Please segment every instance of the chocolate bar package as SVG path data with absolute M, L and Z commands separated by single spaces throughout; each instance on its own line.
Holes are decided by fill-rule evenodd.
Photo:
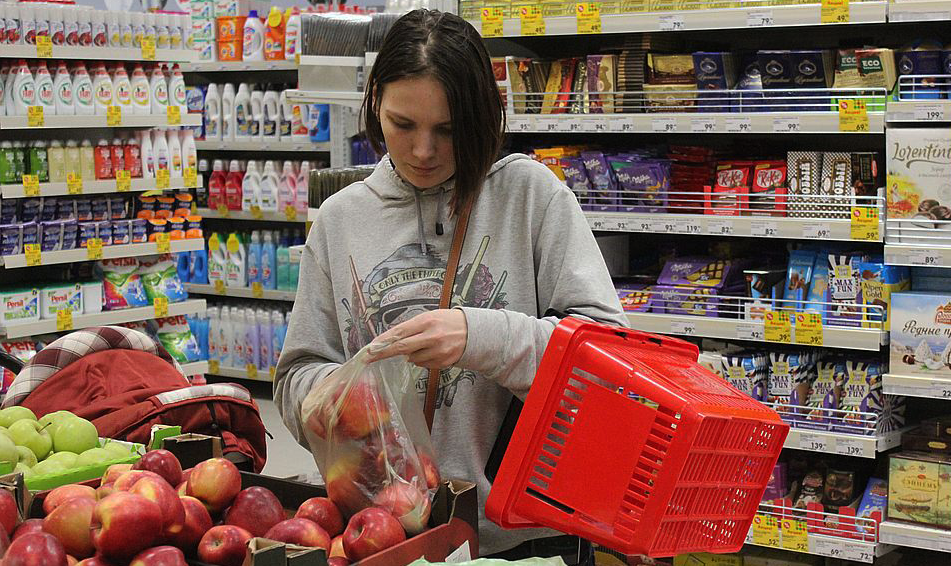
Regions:
M 750 210 L 753 215 L 786 216 L 787 170 L 787 163 L 783 161 L 760 161 L 753 164 L 751 193 L 749 201 Z
M 765 354 L 756 352 L 733 355 L 723 355 L 723 374 L 732 386 L 756 400 L 763 401 L 767 400 L 768 359 Z
M 591 197 L 592 187 L 587 175 L 583 160 L 581 157 L 567 157 L 561 159 L 561 166 L 565 179 L 566 183 L 576 196 L 583 209 L 589 208 L 591 201 Z
M 814 196 L 821 195 L 821 176 L 822 152 L 806 152 L 792 151 L 787 153 L 787 175 L 789 187 L 789 217 L 815 217 L 822 202 Z
M 643 86 L 648 112 L 674 113 L 689 112 L 696 104 L 697 93 L 695 84 L 648 84 Z
M 651 312 L 662 314 L 717 317 L 719 312 L 720 299 L 716 289 L 707 287 L 691 286 L 658 285 L 653 287 L 654 293 L 654 301 L 651 308 Z
M 743 271 L 746 282 L 746 295 L 754 300 L 744 302 L 744 317 L 748 320 L 764 320 L 766 310 L 774 309 L 776 299 L 782 299 L 786 272 L 782 269 L 748 269 Z
M 816 253 L 810 250 L 793 250 L 790 254 L 784 295 L 784 299 L 792 302 L 785 305 L 788 309 L 803 310 L 803 302 L 808 295 L 813 273 L 813 269 L 816 259 Z
M 816 216 L 823 218 L 839 218 L 846 219 L 850 217 L 854 194 L 854 189 L 852 179 L 852 162 L 850 153 L 840 152 L 824 152 L 822 159 L 822 175 L 820 185 L 820 194 L 830 197 L 822 199 L 822 203 Z
M 785 462 L 777 462 L 772 471 L 762 498 L 762 502 L 773 502 L 785 498 L 787 494 L 787 475 Z
M 576 63 L 572 87 L 571 88 L 572 93 L 569 100 L 568 112 L 572 114 L 583 114 L 588 113 L 589 103 L 587 72 L 587 66 L 586 59 L 575 59 Z
M 807 473 L 804 477 L 794 504 L 794 508 L 805 510 L 809 503 L 821 503 L 824 490 L 824 482 L 822 473 L 818 471 L 814 470 Z
M 829 313 L 829 307 L 825 305 L 829 284 L 829 266 L 827 254 L 821 252 L 816 254 L 812 277 L 807 295 L 806 302 L 805 311 L 817 312 L 821 314 L 823 322 L 827 321 Z
M 611 164 L 614 170 L 619 190 L 618 199 L 618 210 L 622 212 L 641 212 L 662 213 L 667 211 L 667 199 L 670 188 L 669 163 L 653 161 L 619 162 L 613 160 Z
M 841 49 L 837 51 L 837 62 L 834 77 L 834 88 L 856 88 L 862 86 L 861 76 L 860 76 L 857 57 L 855 49 Z
M 671 84 L 678 85 L 692 85 L 694 89 L 697 86 L 693 55 L 669 55 L 650 53 L 647 60 L 649 74 L 648 83 L 655 85 Z
M 752 173 L 752 162 L 741 161 L 729 162 L 718 163 L 717 165 L 714 190 L 721 189 L 744 188 L 745 192 L 749 192 Z
M 740 98 L 740 112 L 760 112 L 764 110 L 763 99 L 764 100 L 762 78 L 757 55 L 755 53 L 751 53 L 741 56 L 740 75 L 735 87 L 736 90 L 743 91 Z
M 780 112 L 787 112 L 799 110 L 795 96 L 794 69 L 791 50 L 759 50 L 757 55 L 765 101 L 763 111 Z
M 809 91 L 796 93 L 795 106 L 792 110 L 809 112 L 820 111 L 827 111 L 832 103 L 832 99 L 822 90 L 831 88 L 833 84 L 834 70 L 834 57 L 832 52 L 828 50 L 799 50 L 790 52 L 790 60 L 793 75 L 792 80 L 794 88 L 801 89 L 816 89 L 820 92 Z
M 851 504 L 855 496 L 856 472 L 848 470 L 837 470 L 831 469 L 827 471 L 822 504 L 826 506 L 826 511 L 830 513 L 839 513 L 839 508 Z
M 653 286 L 634 284 L 625 284 L 617 287 L 616 290 L 624 312 L 649 312 L 653 295 Z
M 816 377 L 814 355 L 809 352 L 769 352 L 768 401 L 775 404 L 773 408 L 778 412 L 783 419 L 792 422 L 796 421 L 802 416 L 800 408 L 805 405 L 808 397 L 809 390 Z
M 693 52 L 694 69 L 699 92 L 697 104 L 701 112 L 733 112 L 739 110 L 739 104 L 731 99 L 730 94 L 725 92 L 705 92 L 709 91 L 725 91 L 733 88 L 736 83 L 736 69 L 734 55 L 728 52 Z
M 882 397 L 881 368 L 877 362 L 866 362 L 855 360 L 847 360 L 846 365 L 846 371 L 845 381 L 841 386 L 840 409 L 850 413 L 843 413 L 833 419 L 833 431 L 855 435 L 875 435 L 878 421 L 883 411 Z
M 807 410 L 797 424 L 797 428 L 804 428 L 822 430 L 828 430 L 836 415 L 833 411 L 839 408 L 839 384 L 845 381 L 847 375 L 845 361 L 821 361 L 816 364 L 816 378 L 810 387 L 806 404 Z
M 897 80 L 897 73 L 894 53 L 891 49 L 883 48 L 856 49 L 857 63 L 862 87 L 883 88 L 890 92 L 894 87 Z
M 577 64 L 577 59 L 565 59 L 552 62 L 546 84 L 541 114 L 558 114 L 565 113 L 568 105 L 570 93 L 572 89 L 574 74 Z
M 877 523 L 885 518 L 885 514 L 888 501 L 888 485 L 885 480 L 877 478 L 871 478 L 867 483 L 865 490 L 856 513 L 856 517 L 860 519 L 875 519 L 875 524 L 858 521 L 856 523 L 857 528 L 860 533 L 871 533 L 875 530 Z
M 536 82 L 531 71 L 532 65 L 532 59 L 519 58 L 508 56 L 506 62 L 511 83 L 512 102 L 515 112 L 519 114 L 530 113 L 538 113 L 541 106 L 542 99 L 540 94 L 542 90 Z
M 828 254 L 829 268 L 829 282 L 828 291 L 825 302 L 830 303 L 828 320 L 832 324 L 838 326 L 861 326 L 862 322 L 864 309 L 861 305 L 861 274 L 859 266 L 866 259 L 861 255 L 850 255 Z
M 612 212 L 617 210 L 617 185 L 612 169 L 603 153 L 596 151 L 586 151 L 581 153 L 587 175 L 592 187 L 590 210 L 602 212 Z
M 615 101 L 614 94 L 617 82 L 616 75 L 617 59 L 616 55 L 588 55 L 586 60 L 587 66 L 587 87 L 589 99 L 589 114 L 615 113 Z
M 888 329 L 887 323 L 890 319 L 891 301 L 892 293 L 909 290 L 911 286 L 911 277 L 910 268 L 903 266 L 885 265 L 881 262 L 863 261 L 858 263 L 857 268 L 860 274 L 861 287 L 860 294 L 862 304 L 878 308 L 873 309 L 867 308 L 863 315 L 863 327 Z
M 882 164 L 882 155 L 877 152 L 853 152 L 851 156 L 852 166 L 852 181 L 854 194 L 859 197 L 872 197 L 877 196 L 879 188 L 885 186 L 885 170 Z M 856 199 L 855 205 L 869 205 L 870 201 L 866 199 Z
M 667 261 L 657 281 L 661 285 L 684 285 L 699 286 L 723 289 L 743 283 L 742 270 L 733 260 L 717 260 L 706 257 L 682 257 Z
M 706 369 L 710 371 L 722 379 L 726 379 L 723 373 L 723 355 L 717 352 L 713 352 L 701 351 L 698 356 L 697 363 Z
M 935 76 L 942 74 L 942 48 L 941 44 L 931 40 L 919 40 L 898 51 L 898 72 L 900 76 L 913 75 L 922 77 L 914 80 L 914 84 L 902 88 L 902 97 L 908 99 L 938 99 L 943 98 L 942 88 L 937 84 Z

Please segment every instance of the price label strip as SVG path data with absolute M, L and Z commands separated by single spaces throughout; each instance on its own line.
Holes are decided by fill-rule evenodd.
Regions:
M 843 436 L 839 436 L 835 438 L 835 453 L 842 455 L 848 456 L 867 457 L 865 441 L 860 438 L 850 438 Z M 875 441 L 873 437 L 871 441 Z
M 126 170 L 120 170 L 116 172 L 116 176 L 117 192 L 129 192 L 131 189 L 131 176 L 130 171 Z
M 659 29 L 662 31 L 681 31 L 687 29 L 683 15 L 679 14 L 673 14 L 671 15 L 661 15 L 659 18 Z
M 197 174 L 197 170 L 193 167 L 189 167 L 185 169 L 183 177 L 184 177 L 184 184 L 186 188 L 198 187 Z
M 56 319 L 57 325 L 56 327 L 58 332 L 69 331 L 73 330 L 73 311 L 69 308 L 64 308 L 56 312 L 58 313 Z
M 851 210 L 850 235 L 853 240 L 872 241 L 878 241 L 881 239 L 879 227 L 879 212 L 877 208 L 873 207 L 866 207 L 854 206 Z
M 796 552 L 809 552 L 809 542 L 806 523 L 805 521 L 783 518 L 781 522 L 781 542 L 782 548 Z
M 258 282 L 252 282 L 252 294 L 254 298 L 260 299 L 264 299 L 264 291 L 262 283 Z
M 87 250 L 87 260 L 102 260 L 102 254 L 103 242 L 101 238 L 91 238 L 86 242 Z
M 168 316 L 168 299 L 165 297 L 155 297 L 153 302 L 155 314 L 155 318 L 163 318 Z
M 820 313 L 812 312 L 802 312 L 796 313 L 795 336 L 795 344 L 811 346 L 823 346 L 823 330 Z
M 767 342 L 788 343 L 792 343 L 792 323 L 789 311 L 782 311 L 766 310 L 764 313 L 764 338 Z
M 585 2 L 576 4 L 577 34 L 598 34 L 602 33 L 602 24 L 600 12 L 600 2 Z
M 51 38 L 47 35 L 38 35 L 36 38 L 36 48 L 37 58 L 52 58 L 52 43 Z
M 735 231 L 733 220 L 710 220 L 707 224 L 707 232 L 711 235 L 734 235 Z
M 764 221 L 754 221 L 750 223 L 751 235 L 753 236 L 768 237 L 778 237 L 778 226 L 776 222 Z
M 28 106 L 28 127 L 45 127 L 45 122 L 44 111 L 42 106 Z
M 40 244 L 24 244 L 24 250 L 26 258 L 26 263 L 28 267 L 40 266 L 42 262 L 41 249 Z
M 122 125 L 122 107 L 117 105 L 111 105 L 107 107 L 107 127 L 118 127 Z
M 825 240 L 831 238 L 831 225 L 828 223 L 806 223 L 802 225 L 802 237 L 806 239 L 821 239 Z
M 801 132 L 801 123 L 799 117 L 791 117 L 789 118 L 777 118 L 773 120 L 773 131 L 776 133 L 797 133 Z
M 772 10 L 759 10 L 757 11 L 749 11 L 747 18 L 747 27 L 770 27 L 775 25 L 775 19 Z
M 39 197 L 40 195 L 39 180 L 38 175 L 24 174 L 22 178 L 24 193 L 25 197 Z
M 753 519 L 751 528 L 752 532 L 752 542 L 757 545 L 780 548 L 781 534 L 778 518 L 770 515 L 756 514 Z
M 828 439 L 825 437 L 817 434 L 800 432 L 799 437 L 799 444 L 798 448 L 805 450 L 820 452 L 825 452 L 829 451 L 830 445 Z
M 741 340 L 760 341 L 764 340 L 764 326 L 762 323 L 758 324 L 754 323 L 741 323 L 736 326 L 736 335 L 737 339 Z
M 670 133 L 677 132 L 678 128 L 676 119 L 672 118 L 652 118 L 652 131 L 659 133 Z
M 226 295 L 226 287 L 224 281 L 219 279 L 214 281 L 214 288 L 216 293 L 220 295 Z
M 748 133 L 752 131 L 752 127 L 750 118 L 726 118 L 726 128 L 728 133 Z
M 820 16 L 820 23 L 825 24 L 831 24 L 848 23 L 850 19 L 849 0 L 822 0 Z
M 503 35 L 504 10 L 501 6 L 483 7 L 481 14 L 481 35 L 484 37 L 499 37 Z
M 670 325 L 671 329 L 671 333 L 691 336 L 696 335 L 697 329 L 695 322 L 679 321 L 671 321 Z
M 842 132 L 866 133 L 870 131 L 870 127 L 866 101 L 854 99 L 845 99 L 839 101 L 839 130 Z
M 691 118 L 691 133 L 711 133 L 717 131 L 717 123 L 715 118 Z
M 70 171 L 67 175 L 67 192 L 71 195 L 81 195 L 83 192 L 83 181 L 81 175 Z
M 546 33 L 545 21 L 542 15 L 542 10 L 540 5 L 530 5 L 519 8 L 521 36 L 544 36 Z

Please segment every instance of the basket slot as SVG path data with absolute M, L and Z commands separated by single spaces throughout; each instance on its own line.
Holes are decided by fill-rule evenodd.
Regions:
M 550 454 L 553 458 L 557 458 L 561 456 L 562 452 L 561 450 L 549 444 L 543 444 L 542 448 L 543 452 Z
M 666 511 L 665 516 L 678 516 L 687 514 L 690 510 L 692 506 L 692 498 L 693 490 L 687 489 L 676 489 L 672 495 Z
M 550 468 L 545 466 L 540 465 L 536 465 L 534 468 L 535 472 L 549 479 L 553 478 L 552 477 L 554 472 L 554 468 Z
M 574 424 L 576 418 L 575 413 L 571 413 L 562 411 L 556 411 L 555 416 L 556 418 L 561 420 L 570 425 Z
M 580 409 L 580 407 L 569 401 L 566 397 L 561 400 L 560 405 L 564 408 L 573 413 L 577 413 Z
M 529 478 L 529 482 L 537 486 L 542 489 L 548 489 L 549 483 L 543 479 L 533 475 Z M 530 490 L 532 488 L 527 488 Z
M 623 386 L 603 378 L 575 366 L 572 370 L 573 374 L 592 384 L 597 385 L 613 392 L 623 394 L 624 390 Z M 572 382 L 571 378 L 569 378 L 569 384 Z
M 695 442 L 696 447 L 701 448 L 715 448 L 720 442 L 722 433 L 724 426 L 724 419 L 712 418 L 705 418 L 702 423 Z
M 694 451 L 689 455 L 686 463 L 681 473 L 680 482 L 697 482 L 702 481 L 708 468 L 708 463 L 711 456 L 709 453 L 701 453 Z
M 566 426 L 557 422 L 553 422 L 551 425 L 552 429 L 556 430 L 566 436 L 570 433 L 570 429 Z
M 566 437 L 563 435 L 555 433 L 550 431 L 546 436 L 546 438 L 557 444 L 564 446 L 566 442 Z
M 557 464 L 556 460 L 547 456 L 544 453 L 539 455 L 539 460 L 543 463 L 554 469 Z
M 574 514 L 575 510 L 571 507 L 560 502 L 530 487 L 526 489 L 526 493 L 550 505 L 567 514 Z

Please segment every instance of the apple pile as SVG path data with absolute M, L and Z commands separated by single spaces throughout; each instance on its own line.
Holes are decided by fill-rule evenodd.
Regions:
M 35 475 L 60 474 L 75 468 L 103 464 L 129 458 L 131 450 L 121 443 L 107 442 L 103 447 L 99 447 L 99 434 L 94 424 L 67 411 L 59 411 L 45 415 L 38 420 L 30 409 L 19 405 L 0 410 L 0 462 L 8 462 L 15 465 L 15 472 L 21 472 L 25 479 Z

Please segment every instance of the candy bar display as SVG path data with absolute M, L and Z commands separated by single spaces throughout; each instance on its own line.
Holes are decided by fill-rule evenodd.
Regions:
M 890 329 L 890 370 L 895 374 L 929 377 L 941 379 L 951 379 L 951 294 L 945 293 L 909 292 L 901 292 L 891 295 L 892 303 Z
M 816 362 L 815 353 L 811 351 L 789 352 L 769 352 L 769 358 L 768 387 L 767 400 L 781 416 L 787 417 L 786 420 L 799 420 L 803 416 L 798 408 L 804 406 L 812 395 L 812 386 L 816 379 Z
M 775 507 L 790 507 L 794 509 L 816 511 L 833 515 L 845 515 L 864 519 L 883 518 L 888 495 L 888 484 L 885 480 L 869 476 L 869 469 L 864 466 L 856 466 L 855 462 L 847 459 L 831 459 L 815 455 L 796 454 L 784 457 L 775 465 L 763 497 L 763 511 L 768 513 L 777 511 Z M 850 529 L 858 528 L 860 532 L 865 532 L 867 521 L 857 521 L 858 524 L 843 524 L 840 517 L 824 517 L 821 524 L 810 526 Z

